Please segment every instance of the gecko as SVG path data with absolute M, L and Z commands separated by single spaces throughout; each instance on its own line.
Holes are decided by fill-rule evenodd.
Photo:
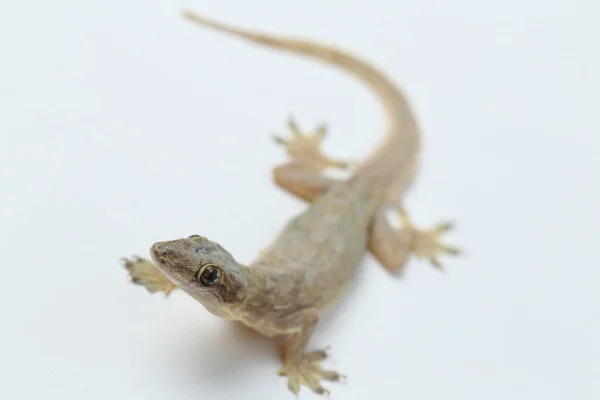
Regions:
M 442 235 L 454 227 L 451 221 L 438 223 L 427 229 L 416 228 L 404 207 L 403 197 L 415 179 L 421 146 L 420 128 L 406 96 L 391 78 L 362 58 L 334 46 L 300 38 L 271 34 L 227 24 L 184 9 L 182 15 L 192 23 L 260 46 L 309 58 L 337 68 L 359 79 L 378 96 L 387 116 L 386 137 L 361 163 L 343 162 L 325 154 L 320 148 L 328 130 L 325 123 L 304 132 L 293 118 L 288 119 L 289 137 L 275 136 L 275 140 L 286 149 L 289 160 L 273 169 L 272 177 L 276 185 L 308 204 L 305 210 L 288 221 L 275 238 L 251 263 L 243 264 L 218 243 L 197 234 L 154 243 L 150 249 L 150 259 L 137 256 L 122 259 L 133 283 L 144 286 L 151 293 L 162 292 L 167 296 L 174 290 L 181 290 L 197 301 L 213 316 L 240 322 L 266 336 L 289 338 L 284 348 L 279 376 L 286 376 L 288 389 L 297 396 L 303 385 L 319 395 L 328 395 L 330 391 L 323 386 L 324 381 L 346 381 L 346 375 L 322 367 L 330 349 L 309 350 L 308 346 L 316 326 L 324 314 L 345 297 L 367 252 L 391 273 L 399 272 L 411 256 L 428 261 L 441 270 L 440 254 L 457 255 L 463 251 L 442 242 Z M 345 179 L 327 177 L 325 172 L 329 167 L 349 170 L 350 176 Z M 395 226 L 388 220 L 388 212 L 395 212 L 400 218 L 401 225 Z

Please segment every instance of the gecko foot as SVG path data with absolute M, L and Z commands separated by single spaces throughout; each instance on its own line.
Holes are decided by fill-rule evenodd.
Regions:
M 134 256 L 132 259 L 124 258 L 122 260 L 125 267 L 129 272 L 132 283 L 143 286 L 151 293 L 159 292 L 160 291 L 164 292 L 166 298 L 176 286 L 172 281 L 171 281 L 150 261 L 140 257 Z
M 398 213 L 405 230 L 409 232 L 411 239 L 411 251 L 417 258 L 427 258 L 432 265 L 440 270 L 443 269 L 438 257 L 441 254 L 458 255 L 462 252 L 458 248 L 446 245 L 441 242 L 441 236 L 453 228 L 453 222 L 446 222 L 440 223 L 429 229 L 425 230 L 418 229 L 413 225 L 405 211 L 400 209 Z
M 288 125 L 291 132 L 291 136 L 288 140 L 274 134 L 275 141 L 285 147 L 289 155 L 294 159 L 316 171 L 320 171 L 326 168 L 331 167 L 345 169 L 350 166 L 347 162 L 331 159 L 323 154 L 320 147 L 327 133 L 327 126 L 323 124 L 317 127 L 312 134 L 306 134 L 301 131 L 294 119 L 291 116 L 288 120 Z
M 334 371 L 326 370 L 321 367 L 321 362 L 327 358 L 326 350 L 317 350 L 305 354 L 297 360 L 287 360 L 277 374 L 288 377 L 288 389 L 297 396 L 300 390 L 300 385 L 304 385 L 311 389 L 316 394 L 327 396 L 329 395 L 329 391 L 320 385 L 320 381 L 346 381 L 346 377 Z

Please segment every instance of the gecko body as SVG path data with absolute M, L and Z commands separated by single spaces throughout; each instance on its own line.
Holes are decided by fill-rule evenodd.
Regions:
M 250 265 L 241 264 L 221 245 L 199 235 L 154 243 L 150 249 L 151 261 L 142 258 L 126 259 L 125 264 L 134 282 L 143 285 L 151 292 L 162 291 L 168 294 L 177 287 L 197 300 L 211 313 L 220 317 L 239 321 L 267 336 L 292 335 L 287 345 L 280 374 L 287 376 L 289 389 L 297 394 L 302 384 L 317 393 L 328 394 L 321 384 L 324 380 L 339 381 L 345 376 L 323 368 L 321 364 L 328 354 L 323 350 L 307 351 L 307 345 L 323 312 L 338 302 L 347 291 L 366 253 L 370 251 L 383 266 L 393 272 L 399 270 L 406 262 L 410 254 L 428 259 L 435 267 L 441 267 L 438 258 L 441 253 L 458 254 L 458 249 L 440 243 L 440 236 L 451 228 L 451 223 L 439 224 L 428 230 L 420 230 L 413 226 L 402 206 L 402 197 L 415 177 L 419 148 L 419 128 L 406 99 L 394 82 L 373 66 L 358 57 L 331 46 L 305 40 L 265 34 L 227 25 L 190 12 L 183 12 L 186 18 L 205 27 L 260 45 L 317 59 L 356 76 L 379 96 L 388 116 L 387 136 L 372 154 L 353 168 L 351 176 L 345 180 L 333 180 L 322 175 L 325 167 L 347 168 L 348 164 L 324 155 L 319 147 L 326 134 L 326 126 L 322 125 L 309 134 L 302 132 L 293 120 L 289 121 L 291 138 L 276 138 L 286 149 L 291 158 L 289 162 L 275 168 L 273 173 L 274 181 L 281 187 L 309 203 L 307 209 L 289 221 L 265 250 Z M 385 216 L 390 208 L 397 210 L 404 224 L 399 228 L 392 227 Z

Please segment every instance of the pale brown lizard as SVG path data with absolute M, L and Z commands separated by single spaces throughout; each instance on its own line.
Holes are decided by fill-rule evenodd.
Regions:
M 451 223 L 442 223 L 428 230 L 419 230 L 412 225 L 401 206 L 403 196 L 415 176 L 419 147 L 419 128 L 404 96 L 392 81 L 373 66 L 357 57 L 338 49 L 302 39 L 278 37 L 234 27 L 185 11 L 184 15 L 190 20 L 221 32 L 265 46 L 314 58 L 333 65 L 358 77 L 380 97 L 389 118 L 387 137 L 374 153 L 361 164 L 354 166 L 351 177 L 346 180 L 334 180 L 324 176 L 323 171 L 329 167 L 347 168 L 347 164 L 325 156 L 319 148 L 327 130 L 323 125 L 310 134 L 305 134 L 290 120 L 291 135 L 290 139 L 276 138 L 286 149 L 293 160 L 274 169 L 274 180 L 280 187 L 313 204 L 287 224 L 273 242 L 249 265 L 240 264 L 231 254 L 218 244 L 198 235 L 153 244 L 150 251 L 153 262 L 142 258 L 125 259 L 125 265 L 135 283 L 143 285 L 151 292 L 163 291 L 167 296 L 176 286 L 200 302 L 209 312 L 220 317 L 239 321 L 267 336 L 292 335 L 287 345 L 280 374 L 288 376 L 288 388 L 297 395 L 302 384 L 320 394 L 329 393 L 321 384 L 322 380 L 337 381 L 345 377 L 335 372 L 322 368 L 321 363 L 326 357 L 325 350 L 307 351 L 307 344 L 322 313 L 336 303 L 346 292 L 366 252 L 370 251 L 382 265 L 392 272 L 399 270 L 405 263 L 410 254 L 428 259 L 435 267 L 442 268 L 437 258 L 440 253 L 458 254 L 458 249 L 441 244 L 440 236 L 451 228 Z M 398 211 L 404 223 L 396 229 L 387 220 L 386 213 L 390 208 Z

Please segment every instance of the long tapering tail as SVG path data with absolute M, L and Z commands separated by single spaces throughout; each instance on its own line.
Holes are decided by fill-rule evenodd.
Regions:
M 356 56 L 335 47 L 311 41 L 296 38 L 272 35 L 231 26 L 197 14 L 190 11 L 184 10 L 183 15 L 188 19 L 206 27 L 267 47 L 302 55 L 320 60 L 337 67 L 353 75 L 361 80 L 380 97 L 388 117 L 388 123 L 387 136 L 375 152 L 360 166 L 355 171 L 354 178 L 393 180 L 395 176 L 407 161 L 417 153 L 419 145 L 419 128 L 405 96 L 391 79 L 372 65 Z

